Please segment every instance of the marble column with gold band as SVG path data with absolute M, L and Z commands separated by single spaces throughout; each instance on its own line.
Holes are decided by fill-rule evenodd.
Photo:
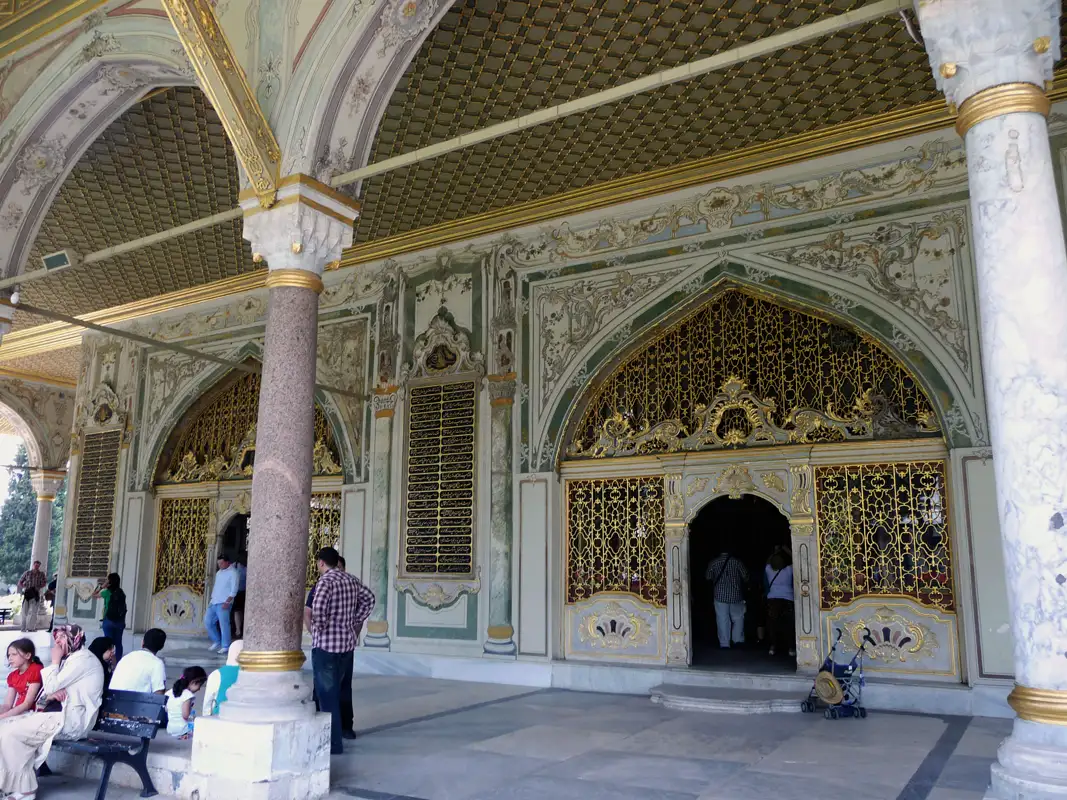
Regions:
M 323 271 L 350 243 L 358 206 L 353 200 L 308 177 L 297 174 L 280 181 L 276 202 L 269 210 L 261 208 L 253 192 L 244 196 L 244 237 L 249 240 L 257 263 L 267 262 L 268 301 L 252 489 L 244 648 L 240 658 L 241 676 L 230 692 L 221 717 L 235 719 L 273 719 L 313 713 L 308 686 L 292 676 L 304 662 L 301 643 L 311 489 L 318 303 Z
M 934 75 L 950 104 L 958 109 L 957 130 L 965 138 L 981 326 L 981 354 L 995 469 L 998 511 L 1005 560 L 1014 645 L 1015 688 L 1008 700 L 1018 714 L 1011 736 L 1000 746 L 987 797 L 1017 799 L 1067 797 L 1067 357 L 1067 259 L 1046 118 L 1050 107 L 1044 91 L 1060 52 L 1060 0 L 924 0 L 915 4 Z
M 31 482 L 36 494 L 37 502 L 37 514 L 31 552 L 30 567 L 35 562 L 40 562 L 45 572 L 55 571 L 58 565 L 48 563 L 49 547 L 51 535 L 52 514 L 54 502 L 66 476 L 65 470 L 33 469 L 31 473 Z
M 664 475 L 664 503 L 666 559 L 668 593 L 667 602 L 667 663 L 671 666 L 687 666 L 692 660 L 691 633 L 689 533 L 683 490 L 684 474 L 684 458 L 672 457 L 663 457 L 660 462 L 666 471 Z
M 393 424 L 399 397 L 399 388 L 389 385 L 377 388 L 372 398 L 374 426 L 372 465 L 372 523 L 370 549 L 369 588 L 375 593 L 376 603 L 366 627 L 364 646 L 388 650 L 391 644 L 388 619 L 389 593 L 389 561 L 390 527 L 392 500 L 391 491 L 393 462 L 392 457 Z
M 514 656 L 517 651 L 512 620 L 513 476 L 512 415 L 517 376 L 513 373 L 487 376 L 490 397 L 491 437 L 490 556 L 489 624 L 486 633 L 484 652 L 491 655 Z

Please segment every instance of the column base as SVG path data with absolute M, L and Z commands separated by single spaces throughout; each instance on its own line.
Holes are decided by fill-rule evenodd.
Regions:
M 1067 726 L 1047 724 L 1017 719 L 1011 735 L 998 748 L 998 761 L 991 766 L 991 785 L 984 796 L 988 800 L 1064 800 L 1067 796 Z
M 388 632 L 388 621 L 369 621 L 367 624 L 367 631 L 363 641 L 363 646 L 369 648 L 389 650 L 391 642 Z
M 236 683 L 228 690 L 226 702 L 220 706 L 220 718 L 235 722 L 270 723 L 303 720 L 315 715 L 315 706 L 312 700 L 312 688 L 303 674 L 299 671 L 259 672 L 241 668 Z
M 514 657 L 517 652 L 517 646 L 513 639 L 514 631 L 511 625 L 490 625 L 487 630 L 487 637 L 483 647 L 484 652 L 489 655 L 506 656 Z
M 327 797 L 330 790 L 330 756 L 331 716 L 324 713 L 313 713 L 300 719 L 271 722 L 253 722 L 215 717 L 198 718 L 195 723 L 191 765 L 200 800 L 301 800 Z

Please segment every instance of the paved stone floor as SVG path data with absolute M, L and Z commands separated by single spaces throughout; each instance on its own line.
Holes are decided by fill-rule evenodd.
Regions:
M 1010 720 L 924 716 L 874 712 L 865 720 L 826 721 L 821 715 L 784 714 L 761 716 L 716 715 L 664 710 L 645 698 L 396 677 L 357 677 L 355 691 L 359 739 L 333 761 L 333 799 L 358 798 L 369 800 L 638 800 L 734 800 L 764 794 L 777 800 L 862 797 L 871 800 L 979 800 L 988 782 L 989 768 L 1000 740 L 1010 731 Z M 63 778 L 44 779 L 38 800 L 71 800 L 93 796 L 89 783 Z M 138 793 L 112 786 L 109 800 L 132 800 Z M 189 745 L 161 740 L 158 744 L 168 749 Z

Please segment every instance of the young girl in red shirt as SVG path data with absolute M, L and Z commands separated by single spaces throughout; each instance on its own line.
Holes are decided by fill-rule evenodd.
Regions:
M 35 656 L 35 646 L 29 638 L 14 640 L 8 647 L 7 652 L 8 662 L 12 669 L 7 678 L 8 691 L 4 702 L 0 707 L 0 719 L 11 718 L 32 711 L 42 684 L 42 662 Z

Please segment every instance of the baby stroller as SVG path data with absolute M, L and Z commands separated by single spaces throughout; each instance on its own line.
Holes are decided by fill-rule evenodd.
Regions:
M 847 717 L 866 718 L 868 712 L 861 704 L 862 690 L 865 683 L 863 672 L 863 657 L 868 643 L 875 645 L 868 628 L 864 628 L 863 640 L 848 664 L 835 663 L 835 654 L 842 637 L 842 630 L 838 627 L 836 638 L 817 675 L 808 697 L 801 703 L 801 711 L 809 713 L 815 712 L 818 700 L 825 705 L 824 716 L 828 719 L 835 719 Z

